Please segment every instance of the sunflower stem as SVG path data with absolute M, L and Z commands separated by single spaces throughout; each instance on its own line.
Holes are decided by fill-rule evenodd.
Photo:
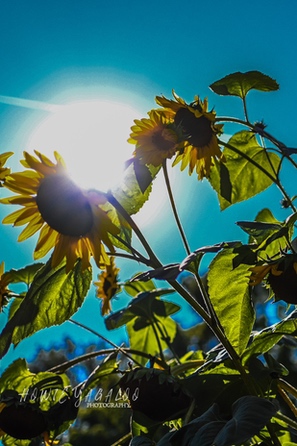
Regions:
M 248 114 L 247 110 L 246 97 L 245 95 L 242 99 L 243 103 L 244 115 L 247 123 L 249 124 Z
M 171 187 L 167 168 L 166 159 L 164 159 L 162 164 L 165 182 L 167 189 L 169 197 L 170 202 L 174 216 L 176 223 L 182 239 L 187 255 L 190 255 L 191 251 L 184 232 L 176 207 Z
M 115 347 L 117 348 L 99 350 L 81 355 L 71 360 L 65 361 L 65 362 L 52 367 L 46 370 L 46 371 L 54 373 L 63 373 L 70 368 L 80 363 L 91 359 L 100 356 L 106 355 L 106 356 L 119 351 L 119 347 Z M 152 360 L 152 355 L 148 353 L 134 349 L 122 347 L 120 351 L 123 354 L 127 357 L 127 354 L 140 356 L 148 360 Z M 159 364 L 162 367 L 164 367 L 164 363 L 157 358 L 154 358 L 155 362 Z
M 108 343 L 118 350 L 120 352 L 123 354 L 133 362 L 139 366 L 142 367 L 142 365 L 132 357 L 122 348 L 118 346 L 110 340 L 105 337 L 96 331 L 85 325 L 81 323 L 70 318 L 69 321 L 70 322 L 90 332 L 100 338 L 105 342 Z
M 112 194 L 111 192 L 110 192 L 106 194 L 107 201 L 108 200 L 129 224 L 135 233 L 142 244 L 155 268 L 160 267 L 163 265 L 161 263 L 155 255 L 146 239 L 139 228 L 129 214 Z

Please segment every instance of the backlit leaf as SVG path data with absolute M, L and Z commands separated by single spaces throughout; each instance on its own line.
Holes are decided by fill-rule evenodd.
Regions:
M 137 350 L 151 355 L 152 356 L 160 356 L 160 347 L 163 351 L 168 348 L 167 342 L 161 337 L 159 332 L 157 332 L 158 336 L 158 341 L 156 335 L 156 327 L 150 324 L 141 329 L 135 331 L 135 320 L 131 320 L 131 321 L 127 323 L 127 329 L 130 341 L 130 345 L 131 349 Z M 177 324 L 172 318 L 168 317 L 155 316 L 155 323 L 160 324 L 169 340 L 169 343 L 173 341 L 175 337 L 177 328 Z M 148 359 L 136 354 L 132 357 L 139 363 L 143 365 L 147 363 Z
M 278 409 L 278 405 L 264 398 L 259 398 L 255 396 L 244 396 L 235 402 L 232 407 L 232 417 L 211 442 L 217 446 L 227 446 L 243 444 L 243 443 L 251 438 L 259 432 L 270 420 L 274 416 Z
M 18 270 L 12 269 L 6 273 L 5 272 L 5 276 L 9 276 L 10 283 L 18 283 L 22 282 L 29 286 L 32 281 L 33 281 L 34 277 L 38 270 L 40 270 L 44 265 L 44 263 L 34 263 Z
M 222 186 L 221 170 L 220 163 L 216 162 L 212 168 L 210 174 L 210 182 L 215 191 L 217 192 L 221 210 L 225 209 L 231 205 L 246 200 L 267 189 L 273 182 L 272 178 L 276 177 L 275 173 L 279 167 L 280 159 L 275 153 L 270 153 L 263 149 L 258 143 L 255 136 L 250 132 L 244 130 L 233 135 L 229 141 L 223 152 L 226 160 L 225 167 L 228 170 L 229 180 L 232 185 L 231 196 Z M 260 169 L 265 169 L 270 177 Z
M 211 84 L 210 87 L 214 92 L 220 95 L 231 95 L 240 97 L 244 99 L 248 92 L 253 89 L 265 92 L 274 91 L 279 89 L 279 85 L 275 80 L 268 76 L 258 71 L 249 71 L 244 73 L 240 72 L 237 72 L 230 74 L 219 80 Z
M 91 284 L 92 276 L 91 270 L 87 269 L 81 272 L 81 262 L 77 262 L 73 270 L 66 274 L 64 263 L 53 269 L 49 261 L 43 268 L 39 270 L 34 279 L 27 294 L 14 314 L 8 322 L 1 333 L 0 346 L 0 358 L 6 353 L 11 343 L 16 346 L 21 340 L 44 328 L 61 324 L 70 318 L 78 309 L 82 304 Z
M 251 341 L 249 346 L 247 348 L 243 353 L 242 357 L 243 363 L 246 363 L 250 357 L 259 355 L 267 352 L 282 339 L 282 337 L 287 335 L 296 336 L 297 334 L 297 313 L 295 310 L 286 318 L 281 321 L 254 334 Z
M 139 164 L 134 159 L 127 165 L 122 181 L 118 187 L 112 190 L 113 195 L 128 213 L 130 215 L 136 214 L 148 199 L 149 196 L 152 189 L 152 182 L 160 169 L 160 167 L 148 166 L 143 167 L 145 170 L 145 178 L 141 178 L 141 172 Z
M 233 269 L 233 260 L 235 256 L 233 250 L 227 249 L 218 253 L 210 265 L 208 276 L 208 282 L 210 299 L 214 309 L 228 339 L 238 354 L 242 354 L 246 348 L 254 322 L 255 316 L 250 297 L 249 282 L 250 273 L 248 270 L 249 266 L 244 264 L 239 265 L 237 268 Z

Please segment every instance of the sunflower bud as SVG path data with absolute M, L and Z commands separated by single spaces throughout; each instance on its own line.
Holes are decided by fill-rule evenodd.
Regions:
M 134 411 L 138 411 L 144 414 L 151 419 L 160 422 L 177 418 L 187 410 L 192 402 L 192 398 L 182 387 L 180 382 L 169 374 L 162 370 L 156 369 L 139 368 L 129 372 L 123 376 L 119 383 L 121 389 L 128 394 L 131 407 Z
M 47 422 L 43 412 L 31 404 L 25 403 L 12 403 L 7 405 L 0 411 L 0 429 L 7 434 L 17 439 L 31 439 L 40 435 L 47 429 Z
M 282 300 L 290 304 L 297 304 L 297 255 L 287 255 L 278 263 L 272 267 L 268 276 L 267 281 L 274 293 L 276 300 Z

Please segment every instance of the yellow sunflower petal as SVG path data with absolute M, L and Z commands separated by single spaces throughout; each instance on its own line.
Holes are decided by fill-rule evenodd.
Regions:
M 1 167 L 4 166 L 9 157 L 10 157 L 15 153 L 13 152 L 5 152 L 1 154 L 0 155 L 0 165 Z
M 39 259 L 45 256 L 55 245 L 58 234 L 58 233 L 51 228 L 47 225 L 43 226 L 40 232 L 36 247 L 35 248 L 34 255 L 34 259 Z
M 43 220 L 40 220 L 40 216 L 38 215 L 37 214 L 34 218 L 34 220 L 31 220 L 24 230 L 19 234 L 18 241 L 23 241 L 34 235 L 35 233 L 41 229 L 44 224 Z
M 14 224 L 17 219 L 22 216 L 22 214 L 27 210 L 23 208 L 13 212 L 5 217 L 4 218 L 2 222 L 2 223 L 7 224 Z
M 16 218 L 14 224 L 16 226 L 20 226 L 27 223 L 28 222 L 30 223 L 32 220 L 37 218 L 39 221 L 43 219 L 42 218 L 36 211 L 37 211 L 37 207 L 25 207 L 23 211 L 20 216 Z

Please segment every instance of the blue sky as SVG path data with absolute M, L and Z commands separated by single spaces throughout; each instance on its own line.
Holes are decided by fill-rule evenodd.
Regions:
M 297 38 L 296 19 L 297 5 L 293 1 L 260 0 L 247 2 L 232 0 L 205 2 L 195 0 L 166 2 L 153 0 L 149 2 L 111 0 L 107 2 L 91 0 L 0 0 L 0 127 L 1 151 L 14 151 L 15 155 L 10 164 L 15 169 L 20 169 L 19 160 L 32 134 L 48 113 L 33 102 L 30 108 L 6 104 L 2 97 L 21 98 L 48 104 L 61 104 L 93 98 L 119 100 L 134 106 L 143 116 L 154 105 L 154 96 L 162 94 L 170 96 L 172 88 L 189 102 L 195 94 L 208 97 L 210 106 L 215 108 L 218 115 L 243 115 L 238 98 L 218 97 L 207 87 L 217 79 L 236 71 L 259 70 L 277 80 L 281 87 L 279 91 L 270 94 L 253 92 L 247 97 L 252 121 L 264 119 L 269 131 L 292 147 L 295 143 L 295 114 L 297 67 L 295 61 Z M 233 221 L 253 218 L 263 205 L 252 201 L 220 213 L 216 197 L 206 182 L 197 182 L 196 177 L 188 178 L 185 172 L 177 177 L 174 187 L 180 203 L 180 212 L 193 249 L 208 244 L 243 236 Z M 19 268 L 32 261 L 33 241 L 17 244 L 17 229 L 6 226 L 1 228 L 1 258 L 9 268 Z M 169 225 L 166 204 L 162 205 L 155 214 L 155 221 L 144 229 L 155 248 L 171 246 L 176 233 Z M 287 213 L 279 207 L 279 197 L 269 191 L 261 198 L 274 209 L 278 218 L 284 219 Z M 20 344 L 14 352 L 10 352 L 5 362 L 19 356 L 31 355 L 35 344 L 30 340 Z M 174 252 L 164 248 L 159 254 L 163 262 L 179 261 L 184 257 L 178 244 Z M 81 322 L 89 321 L 89 313 L 95 308 L 99 315 L 99 305 L 92 294 L 81 312 Z M 121 275 L 123 280 L 128 278 L 131 265 L 123 265 Z M 189 204 L 197 210 L 197 220 L 193 220 L 187 211 Z M 0 218 L 7 214 L 7 208 L 0 207 Z M 89 322 L 94 330 L 99 325 L 95 319 Z M 44 338 L 38 338 L 37 345 L 43 345 Z M 97 163 L 103 163 L 102 159 L 94 154 Z M 5 322 L 5 315 L 1 314 L 0 324 Z M 53 329 L 53 337 L 61 331 Z M 98 331 L 104 330 L 101 320 Z M 68 325 L 62 333 L 68 333 Z

